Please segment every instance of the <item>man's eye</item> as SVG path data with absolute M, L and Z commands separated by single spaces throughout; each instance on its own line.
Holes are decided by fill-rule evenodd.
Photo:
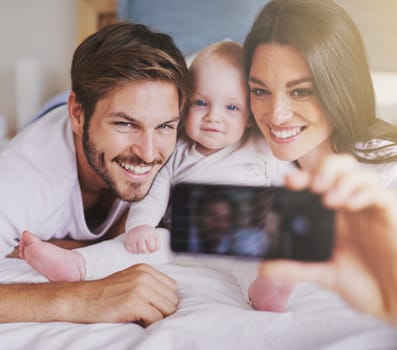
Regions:
M 233 111 L 238 110 L 237 106 L 233 105 L 227 105 L 227 109 Z
M 131 130 L 136 130 L 140 127 L 139 126 L 131 122 L 125 121 L 117 121 L 113 123 L 119 130 L 128 132 Z
M 250 91 L 250 93 L 256 96 L 261 97 L 259 96 L 269 95 L 271 94 L 270 91 L 262 88 L 251 88 Z
M 122 127 L 128 128 L 133 126 L 133 124 L 129 122 L 125 122 L 119 121 L 120 122 L 115 122 L 115 125 Z
M 198 100 L 195 100 L 194 104 L 196 104 L 198 106 L 206 106 L 207 104 L 204 100 L 200 99 L 196 99 Z
M 158 129 L 163 130 L 171 130 L 175 129 L 175 126 L 173 125 L 167 124 L 163 124 L 159 126 Z
M 291 94 L 295 97 L 302 98 L 313 95 L 313 89 L 307 88 L 303 88 L 301 89 L 297 89 L 293 90 Z

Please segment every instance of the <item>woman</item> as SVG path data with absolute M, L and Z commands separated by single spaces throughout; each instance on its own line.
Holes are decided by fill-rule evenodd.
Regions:
M 275 0 L 268 3 L 258 15 L 244 43 L 246 70 L 249 83 L 251 108 L 258 126 L 267 140 L 274 154 L 280 159 L 293 161 L 300 170 L 288 177 L 286 181 L 287 185 L 295 189 L 311 188 L 314 192 L 321 193 L 325 204 L 337 210 L 337 242 L 333 258 L 330 262 L 318 264 L 300 264 L 292 262 L 274 262 L 264 264 L 262 273 L 250 289 L 250 294 L 254 295 L 266 292 L 267 287 L 279 279 L 291 281 L 306 280 L 319 283 L 338 292 L 357 309 L 390 320 L 397 317 L 397 301 L 393 294 L 397 286 L 397 274 L 392 266 L 397 264 L 397 223 L 392 214 L 397 208 L 395 197 L 385 190 L 385 186 L 397 187 L 397 127 L 376 118 L 374 93 L 365 51 L 359 31 L 347 13 L 333 1 L 317 0 Z M 284 288 L 279 295 L 282 304 L 289 295 L 289 288 Z M 392 249 L 385 249 L 387 242 L 392 243 Z M 339 153 L 350 155 L 335 155 Z

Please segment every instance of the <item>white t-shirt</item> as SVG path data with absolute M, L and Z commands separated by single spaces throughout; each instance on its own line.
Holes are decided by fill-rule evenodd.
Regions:
M 73 136 L 66 106 L 61 106 L 44 116 L 22 131 L 4 148 L 0 154 L 0 256 L 7 255 L 17 243 L 24 229 L 28 229 L 43 240 L 68 238 L 78 240 L 91 240 L 99 238 L 120 215 L 129 204 L 117 199 L 111 209 L 106 220 L 93 231 L 88 228 L 85 221 L 81 192 L 78 179 Z

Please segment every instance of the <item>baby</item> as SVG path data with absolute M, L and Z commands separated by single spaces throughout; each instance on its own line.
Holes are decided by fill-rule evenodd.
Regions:
M 66 250 L 41 241 L 27 231 L 23 234 L 20 244 L 21 255 L 32 267 L 52 281 L 66 280 L 70 281 L 102 277 L 101 273 L 89 273 L 94 270 L 99 271 L 101 265 L 109 273 L 109 264 L 105 257 L 111 255 L 118 258 L 114 269 L 121 269 L 136 263 L 145 261 L 152 255 L 155 263 L 159 263 L 158 256 L 162 256 L 160 262 L 169 262 L 172 258 L 166 241 L 161 244 L 163 231 L 156 228 L 166 211 L 171 186 L 176 183 L 185 182 L 266 186 L 281 182 L 290 165 L 273 157 L 262 135 L 258 132 L 250 117 L 247 84 L 244 72 L 242 46 L 234 41 L 223 41 L 214 44 L 200 51 L 192 62 L 190 69 L 194 85 L 194 92 L 188 112 L 183 122 L 183 130 L 178 140 L 175 151 L 165 166 L 158 174 L 147 196 L 141 201 L 131 204 L 126 226 L 126 233 L 115 240 L 118 242 L 122 239 L 126 249 L 132 253 L 153 253 L 151 254 L 120 254 L 109 246 L 115 243 L 107 241 L 95 245 L 97 259 L 91 256 L 92 247 L 80 248 L 76 250 Z M 284 284 L 272 290 L 272 284 L 257 286 L 258 280 L 254 284 L 250 278 L 250 299 L 255 308 L 264 310 L 281 311 L 289 297 L 291 288 Z M 183 264 L 183 259 L 175 259 L 176 263 Z M 257 276 L 256 263 L 253 272 Z M 98 250 L 104 253 L 98 255 Z M 272 294 L 269 299 L 267 293 Z

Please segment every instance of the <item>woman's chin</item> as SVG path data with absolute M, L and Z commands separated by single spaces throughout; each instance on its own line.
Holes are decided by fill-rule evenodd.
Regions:
M 275 149 L 272 149 L 272 152 L 274 156 L 280 160 L 284 161 L 288 161 L 292 162 L 296 160 L 298 158 L 295 154 L 291 154 L 293 153 L 289 151 L 287 152 L 283 152 L 279 150 Z

